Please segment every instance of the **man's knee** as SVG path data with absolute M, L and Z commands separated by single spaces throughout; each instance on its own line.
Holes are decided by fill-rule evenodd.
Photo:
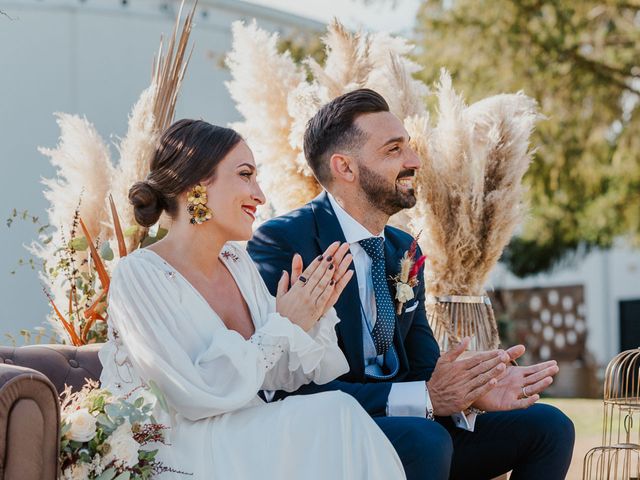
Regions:
M 546 441 L 552 441 L 562 445 L 573 445 L 575 437 L 575 430 L 573 422 L 561 411 L 555 407 L 547 404 L 538 403 L 534 405 L 527 410 L 530 414 L 528 422 L 532 429 L 539 432 L 539 434 L 543 436 Z
M 424 419 L 416 419 L 406 429 L 404 441 L 405 445 L 405 457 L 409 464 L 414 464 L 415 468 L 422 470 L 424 475 L 427 471 L 436 472 L 441 472 L 445 479 L 448 475 L 453 454 L 453 445 L 451 437 L 445 428 L 435 421 Z M 439 478 L 435 474 L 433 478 Z

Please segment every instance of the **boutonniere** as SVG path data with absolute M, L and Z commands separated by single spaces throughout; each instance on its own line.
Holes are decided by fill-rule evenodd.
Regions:
M 419 233 L 412 243 L 409 249 L 404 254 L 400 261 L 400 273 L 394 277 L 396 293 L 395 298 L 397 302 L 396 313 L 399 315 L 402 311 L 403 305 L 408 301 L 414 298 L 413 288 L 418 284 L 417 275 L 420 269 L 426 261 L 426 256 L 423 255 L 416 259 L 418 240 L 420 235 Z

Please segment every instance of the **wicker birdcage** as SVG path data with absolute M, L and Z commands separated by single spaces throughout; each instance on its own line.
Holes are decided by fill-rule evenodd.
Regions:
M 613 480 L 622 479 L 626 479 L 635 480 L 640 478 L 640 446 L 636 444 L 620 444 L 613 446 L 603 446 L 592 448 L 586 455 L 583 464 L 583 479 L 609 479 Z
M 626 479 L 640 479 L 640 421 L 638 417 L 640 413 L 640 348 L 621 352 L 607 366 L 604 383 L 604 413 L 603 422 L 602 445 L 591 449 L 585 457 L 583 467 L 583 480 Z
M 431 326 L 442 351 L 448 350 L 451 345 L 459 343 L 465 337 L 472 337 L 469 349 L 478 351 L 496 349 L 500 343 L 496 321 L 490 299 L 487 295 L 474 296 L 450 295 L 452 296 L 429 296 L 426 300 L 426 306 Z
M 605 373 L 604 396 L 603 445 L 612 445 L 618 443 L 631 443 L 634 436 L 636 443 L 640 443 L 640 428 L 634 428 L 634 424 L 638 421 L 637 417 L 640 412 L 640 348 L 621 352 L 610 362 Z

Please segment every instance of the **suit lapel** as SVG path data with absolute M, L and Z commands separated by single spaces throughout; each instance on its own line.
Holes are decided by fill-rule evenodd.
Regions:
M 344 346 L 344 352 L 351 367 L 351 374 L 359 376 L 364 375 L 363 340 L 361 309 L 361 301 L 359 295 L 359 289 L 353 263 L 348 267 L 354 271 L 353 277 L 347 285 L 335 306 L 336 311 L 341 321 L 337 326 L 338 332 Z M 323 192 L 311 202 L 312 208 L 315 218 L 318 235 L 316 239 L 321 253 L 324 252 L 334 241 L 346 242 L 346 239 L 329 201 L 327 193 Z

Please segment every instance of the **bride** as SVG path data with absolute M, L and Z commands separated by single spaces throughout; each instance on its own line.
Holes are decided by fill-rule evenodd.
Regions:
M 325 383 L 348 371 L 348 364 L 337 344 L 335 326 L 339 321 L 332 307 L 353 274 L 348 244 L 335 243 L 303 270 L 301 257 L 294 257 L 291 275 L 282 271 L 276 299 L 271 296 L 240 241 L 250 239 L 257 206 L 264 203 L 264 196 L 256 180 L 256 166 L 250 149 L 235 131 L 196 120 L 178 120 L 163 134 L 153 159 L 147 180 L 134 184 L 129 193 L 138 224 L 149 228 L 165 211 L 173 221 L 168 236 L 150 247 L 136 250 L 120 261 L 114 272 L 109 295 L 109 340 L 99 354 L 103 365 L 102 386 L 121 396 L 143 384 L 157 386 L 167 410 L 158 419 L 168 425 L 168 446 L 161 449 L 160 457 L 168 466 L 193 474 L 193 479 L 272 479 L 276 480 L 335 479 L 404 479 L 402 465 L 389 441 L 355 400 L 340 391 L 293 397 L 269 404 L 270 390 L 294 390 L 308 382 Z

